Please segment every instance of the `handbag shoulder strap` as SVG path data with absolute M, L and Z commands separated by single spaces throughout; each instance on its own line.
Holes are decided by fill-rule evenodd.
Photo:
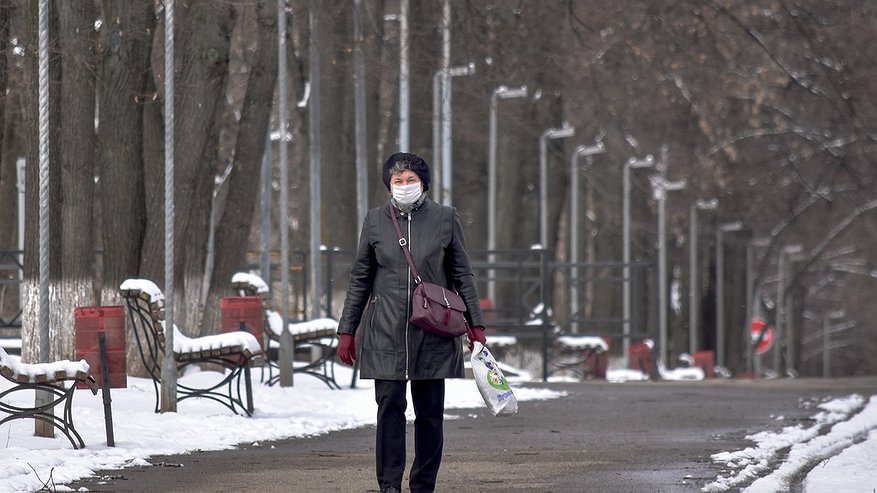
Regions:
M 402 232 L 393 207 L 392 204 L 388 204 L 390 216 L 393 222 L 397 235 L 399 239 L 398 242 L 405 256 L 407 262 L 411 271 L 414 276 L 414 280 L 416 284 L 420 284 L 421 279 L 415 266 L 408 247 L 408 243 Z

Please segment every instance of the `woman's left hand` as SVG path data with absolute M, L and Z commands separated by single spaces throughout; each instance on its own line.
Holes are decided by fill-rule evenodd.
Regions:
M 478 342 L 482 344 L 482 346 L 486 346 L 486 339 L 484 330 L 484 326 L 475 326 L 467 329 L 467 333 L 469 341 L 468 347 L 471 352 L 472 348 L 473 350 L 474 342 Z

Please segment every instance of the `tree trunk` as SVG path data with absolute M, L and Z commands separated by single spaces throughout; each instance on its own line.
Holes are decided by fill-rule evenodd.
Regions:
M 0 0 L 0 156 L 4 157 L 0 161 L 0 250 L 17 249 L 15 242 L 16 208 L 16 165 L 14 156 L 10 156 L 4 152 L 4 132 L 6 119 L 7 93 L 9 76 L 8 69 L 8 42 L 10 34 L 11 0 Z
M 255 207 L 259 194 L 260 169 L 270 117 L 277 71 L 277 13 L 273 4 L 264 2 L 257 5 L 258 41 L 257 54 L 249 69 L 249 76 L 240 119 L 233 166 L 227 179 L 228 189 L 222 215 L 217 224 L 215 239 L 215 257 L 210 287 L 203 319 L 205 327 L 219 327 L 219 300 L 222 295 L 229 292 L 231 277 L 237 271 L 243 269 Z
M 153 2 L 146 0 L 136 1 L 113 0 L 106 3 L 104 15 L 107 37 L 100 74 L 101 82 L 99 91 L 101 124 L 98 131 L 100 190 L 102 217 L 103 280 L 101 302 L 105 305 L 122 304 L 118 288 L 125 279 L 138 277 L 146 219 L 146 201 L 143 193 L 144 179 L 143 127 L 145 102 L 151 98 L 146 92 L 150 75 L 150 54 L 155 23 Z
M 357 227 L 356 220 L 356 190 L 354 122 L 354 106 L 352 84 L 353 64 L 352 49 L 352 2 L 335 0 L 331 2 L 319 2 L 320 27 L 317 41 L 321 62 L 321 114 L 320 118 L 322 158 L 321 208 L 323 217 L 321 242 L 330 248 L 337 247 L 349 250 L 355 248 Z M 328 289 L 328 283 L 324 282 L 323 289 Z
M 52 218 L 60 221 L 62 254 L 53 259 L 60 264 L 61 272 L 53 293 L 60 300 L 53 318 L 53 342 L 59 359 L 75 359 L 75 339 L 73 313 L 74 307 L 94 305 L 93 285 L 94 273 L 93 266 L 94 254 L 93 213 L 95 131 L 95 91 L 94 24 L 96 13 L 92 2 L 62 2 L 57 4 L 60 23 L 61 69 L 61 86 L 59 106 L 62 122 L 58 134 L 60 146 L 64 151 L 57 157 L 61 165 L 60 215 Z
M 209 213 L 222 109 L 224 105 L 231 31 L 233 23 L 233 8 L 231 4 L 199 0 L 176 10 L 175 57 L 175 145 L 174 168 L 175 195 L 174 248 L 175 322 L 187 335 L 200 335 L 201 296 L 209 231 Z M 164 171 L 160 129 L 160 106 L 146 110 L 144 123 L 145 182 L 147 201 L 147 229 L 142 256 L 141 275 L 152 277 L 160 287 L 164 285 L 164 196 L 163 189 Z M 162 86 L 163 72 L 156 72 L 156 86 Z M 154 63 L 163 64 L 163 60 L 156 59 Z M 155 34 L 163 39 L 163 31 Z

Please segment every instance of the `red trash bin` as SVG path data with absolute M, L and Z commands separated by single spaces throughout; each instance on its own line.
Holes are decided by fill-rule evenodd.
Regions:
M 629 360 L 629 365 L 631 369 L 639 370 L 647 375 L 652 375 L 654 370 L 651 346 L 646 343 L 637 343 L 630 346 L 628 350 Z
M 714 363 L 714 352 L 705 350 L 696 352 L 693 355 L 694 361 L 694 365 L 703 369 L 706 378 L 715 378 Z
M 221 322 L 220 331 L 224 333 L 237 331 L 241 329 L 241 322 L 244 322 L 244 329 L 254 335 L 263 349 L 265 348 L 264 335 L 265 314 L 264 312 L 261 298 L 257 296 L 244 296 L 242 297 L 225 297 L 220 300 Z
M 109 383 L 110 388 L 127 388 L 126 359 L 125 317 L 125 310 L 123 306 L 100 306 L 98 307 L 76 307 L 74 314 L 74 321 L 76 352 L 76 359 L 85 359 L 89 365 L 91 374 L 101 386 L 103 375 L 100 357 L 99 333 L 104 333 L 107 356 Z M 84 384 L 78 384 L 78 388 L 89 388 Z

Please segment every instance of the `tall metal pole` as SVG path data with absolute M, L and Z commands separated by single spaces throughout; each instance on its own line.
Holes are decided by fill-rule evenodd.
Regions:
M 632 303 L 630 281 L 630 168 L 638 169 L 652 167 L 654 163 L 653 157 L 649 155 L 643 159 L 630 158 L 623 166 L 623 192 L 622 196 L 623 204 L 623 238 L 622 242 L 623 254 L 622 266 L 623 270 L 623 292 L 622 296 L 623 310 L 622 320 L 623 328 L 623 352 L 622 359 L 624 367 L 628 367 L 631 329 L 631 307 Z
M 830 320 L 827 314 L 823 318 L 823 359 L 822 363 L 823 369 L 823 378 L 830 378 L 831 373 L 830 366 Z
M 680 190 L 685 188 L 685 181 L 669 182 L 665 181 L 660 175 L 653 183 L 655 193 L 658 203 L 658 245 L 659 261 L 658 265 L 659 289 L 659 355 L 660 361 L 665 367 L 669 365 L 668 360 L 668 305 L 667 282 L 666 229 L 666 196 L 668 191 Z
M 264 281 L 270 286 L 271 278 L 270 272 L 271 224 L 271 202 L 272 190 L 271 183 L 273 164 L 271 132 L 270 127 L 266 133 L 265 149 L 263 154 L 263 158 L 260 170 L 261 224 L 262 248 L 260 254 L 260 274 Z
M 452 201 L 452 140 L 451 117 L 451 78 L 450 74 L 451 40 L 450 23 L 451 9 L 449 0 L 443 0 L 442 31 L 442 55 L 441 64 L 442 68 L 441 107 L 442 123 L 441 128 L 442 136 L 441 197 L 443 205 L 451 205 Z
M 496 219 L 497 197 L 497 115 L 498 99 L 505 99 L 526 97 L 527 93 L 526 86 L 510 89 L 505 86 L 500 86 L 493 90 L 490 101 L 489 128 L 488 171 L 487 224 L 488 228 L 487 249 L 491 252 L 496 249 Z M 488 299 L 496 301 L 496 289 L 495 272 L 492 268 L 488 273 Z M 496 260 L 494 253 L 488 253 L 488 262 L 491 266 Z
M 822 348 L 823 352 L 823 378 L 831 378 L 831 333 L 838 332 L 854 327 L 855 323 L 834 327 L 831 326 L 831 320 L 842 318 L 847 314 L 844 310 L 830 312 L 824 315 L 823 320 L 823 344 Z
M 317 42 L 317 0 L 309 0 L 309 78 L 311 86 L 311 94 L 309 104 L 309 140 L 310 162 L 310 190 L 311 194 L 310 213 L 310 237 L 311 241 L 310 256 L 310 282 L 312 289 L 312 315 L 314 319 L 322 317 L 321 295 L 322 291 L 321 280 L 321 187 L 320 110 L 320 57 Z
M 754 315 L 754 271 L 755 254 L 753 242 L 751 241 L 747 243 L 746 254 L 746 314 L 744 322 L 743 331 L 746 343 L 746 363 L 747 371 L 754 376 L 754 350 L 753 339 L 751 333 L 751 326 Z
M 287 141 L 288 110 L 287 105 L 287 66 L 286 62 L 287 50 L 287 16 L 285 0 L 278 0 L 278 106 L 280 135 L 279 146 L 280 192 L 280 225 L 281 245 L 280 249 L 281 261 L 281 305 L 282 327 L 288 327 L 290 307 L 289 253 L 288 168 Z M 280 367 L 280 387 L 294 386 L 294 343 L 292 335 L 288 330 L 283 330 L 280 339 L 280 346 L 278 355 Z
M 765 247 L 770 244 L 770 240 L 766 238 L 756 238 L 750 240 L 747 245 L 746 272 L 747 295 L 746 308 L 746 319 L 744 322 L 743 332 L 747 342 L 747 369 L 752 375 L 756 377 L 761 373 L 760 362 L 760 355 L 756 354 L 755 349 L 755 342 L 752 337 L 751 326 L 753 319 L 761 316 L 760 310 L 760 306 L 757 300 L 760 298 L 759 291 L 755 285 L 755 270 L 756 253 L 755 249 L 758 247 Z
M 357 206 L 357 233 L 361 232 L 362 224 L 368 209 L 368 178 L 367 173 L 366 96 L 362 25 L 363 21 L 363 9 L 362 0 L 354 0 L 354 77 L 355 117 L 356 178 L 357 182 L 356 192 Z M 405 99 L 407 104 L 408 95 L 407 88 L 407 72 L 404 80 L 406 84 Z M 407 148 L 407 106 L 405 131 L 406 145 L 403 150 Z M 407 46 L 407 18 L 404 23 L 406 35 L 405 43 Z M 407 7 L 407 0 L 403 0 L 403 4 Z M 407 54 L 407 47 L 404 52 Z
M 782 367 L 783 327 L 783 317 L 785 289 L 784 287 L 785 281 L 785 255 L 783 250 L 781 249 L 778 255 L 778 269 L 777 292 L 775 307 L 775 325 L 776 339 L 773 357 L 773 369 L 777 377 L 782 376 Z
M 442 174 L 441 170 L 442 162 L 441 158 L 442 154 L 442 129 L 441 108 L 442 84 L 444 76 L 444 71 L 440 69 L 433 74 L 432 83 L 433 90 L 432 113 L 432 137 L 433 159 L 432 165 L 434 170 L 432 178 L 433 190 L 433 199 L 437 202 L 441 203 L 442 189 Z
M 177 412 L 177 371 L 173 353 L 174 341 L 174 203 L 174 157 L 175 147 L 174 102 L 175 90 L 174 67 L 174 0 L 167 0 L 165 4 L 165 39 L 164 62 L 165 82 L 164 127 L 165 179 L 164 187 L 165 199 L 165 294 L 166 301 L 165 314 L 165 348 L 162 368 L 160 412 Z
M 802 245 L 797 244 L 783 246 L 778 253 L 778 270 L 777 293 L 775 321 L 776 340 L 774 349 L 773 368 L 779 378 L 783 373 L 782 362 L 782 357 L 785 331 L 786 305 L 785 301 L 786 293 L 786 270 L 788 266 L 788 256 L 792 254 L 799 253 L 803 250 Z
M 588 166 L 592 164 L 592 156 L 606 151 L 602 143 L 599 139 L 595 145 L 589 146 L 580 145 L 573 151 L 570 161 L 570 195 L 569 204 L 570 242 L 570 253 L 569 260 L 571 264 L 570 301 L 570 307 L 571 329 L 572 333 L 578 333 L 578 323 L 577 316 L 579 309 L 578 278 L 579 244 L 579 176 L 580 172 L 578 163 L 579 157 L 584 156 L 588 157 Z
M 717 342 L 716 347 L 716 364 L 721 367 L 725 367 L 726 339 L 726 330 L 724 308 L 724 254 L 723 235 L 726 233 L 741 230 L 743 226 L 741 222 L 737 221 L 719 225 L 716 232 L 716 338 Z
M 689 256 L 689 354 L 693 354 L 698 351 L 699 345 L 698 341 L 699 331 L 699 309 L 700 301 L 699 296 L 698 271 L 698 224 L 697 219 L 699 210 L 715 209 L 718 204 L 717 198 L 708 200 L 698 200 L 692 203 L 690 207 Z
M 400 0 L 400 71 L 399 94 L 399 150 L 402 152 L 409 152 L 409 116 L 410 112 L 409 103 L 409 26 L 408 22 L 409 14 L 409 0 Z M 361 0 L 356 1 L 361 4 Z
M 547 204 L 548 198 L 547 193 L 548 189 L 547 152 L 547 141 L 550 139 L 558 139 L 572 137 L 575 133 L 575 128 L 565 126 L 560 128 L 553 128 L 546 130 L 541 134 L 539 142 L 539 189 L 540 207 L 539 211 L 540 233 L 539 240 L 543 249 L 548 249 L 548 232 L 547 225 L 548 209 Z
M 39 262 L 39 363 L 48 363 L 50 359 L 49 303 L 50 263 L 50 245 L 49 241 L 50 229 L 50 199 L 49 195 L 50 185 L 49 111 L 48 52 L 49 7 L 48 0 L 40 0 L 38 10 L 39 77 L 38 81 L 39 101 Z
M 455 77 L 475 74 L 474 62 L 467 65 L 451 67 L 447 72 L 448 76 L 445 80 L 445 72 L 442 68 L 433 74 L 433 107 L 432 123 L 433 135 L 432 141 L 433 147 L 433 164 L 432 182 L 433 198 L 437 203 L 450 204 L 450 198 L 445 199 L 444 188 L 444 156 L 449 153 L 449 149 L 445 149 L 445 142 L 443 138 L 444 114 L 444 104 L 443 95 L 446 87 L 449 92 L 451 88 L 451 80 Z
M 39 45 L 38 64 L 39 77 L 38 81 L 39 103 L 39 257 L 39 287 L 38 346 L 39 350 L 38 359 L 39 363 L 48 363 L 50 359 L 50 277 L 50 209 L 49 116 L 48 45 L 49 41 L 48 0 L 40 0 L 38 7 L 38 41 Z M 34 420 L 34 435 L 49 438 L 54 437 L 54 426 L 42 420 Z M 38 407 L 47 406 L 52 400 L 52 395 L 45 391 L 36 391 L 34 397 L 34 404 Z

